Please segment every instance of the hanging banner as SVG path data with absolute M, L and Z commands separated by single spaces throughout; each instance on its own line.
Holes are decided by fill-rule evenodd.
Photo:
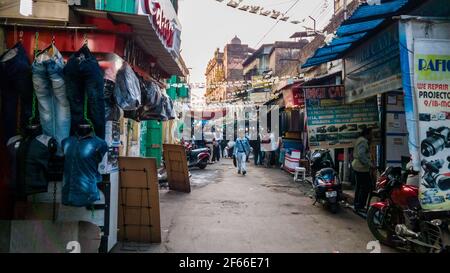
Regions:
M 304 87 L 304 96 L 306 99 L 307 125 L 308 125 L 309 145 L 312 149 L 343 148 L 353 147 L 355 141 L 359 136 L 362 129 L 365 128 L 379 129 L 377 98 L 373 97 L 369 99 L 362 100 L 349 104 L 345 104 L 345 93 L 344 86 L 339 85 L 337 86 Z
M 445 210 L 450 210 L 450 98 L 450 40 L 416 39 L 414 43 L 414 79 L 415 95 L 417 106 L 419 124 L 418 124 L 420 147 L 421 171 L 420 200 L 423 209 L 436 211 Z
M 300 83 L 289 88 L 287 88 L 282 91 L 283 93 L 283 98 L 285 102 L 285 107 L 288 108 L 294 108 L 299 107 L 304 104 L 304 91 L 303 93 L 300 87 L 301 85 Z
M 386 92 L 398 90 L 402 88 L 402 78 L 400 66 L 398 25 L 394 24 L 366 41 L 360 46 L 353 50 L 345 56 L 345 83 L 347 102 L 353 102 L 362 99 L 368 98 Z
M 407 123 L 409 148 L 414 169 L 421 172 L 420 199 L 423 210 L 442 211 L 450 211 L 449 189 L 445 185 L 449 180 L 449 166 L 448 158 L 449 154 L 448 141 L 443 137 L 446 133 L 446 129 L 450 123 L 446 116 L 450 110 L 449 103 L 450 53 L 450 20 L 424 17 L 418 18 L 405 17 L 400 20 L 399 28 L 400 40 L 400 51 L 406 119 Z

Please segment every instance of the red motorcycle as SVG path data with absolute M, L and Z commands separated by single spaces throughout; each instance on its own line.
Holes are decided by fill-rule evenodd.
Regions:
M 412 252 L 448 252 L 450 249 L 449 228 L 450 212 L 427 212 L 422 210 L 419 200 L 419 191 L 418 187 L 405 184 L 408 175 L 417 173 L 410 171 L 404 171 L 400 168 L 394 167 L 389 167 L 381 176 L 377 182 L 375 191 L 372 193 L 371 198 L 375 196 L 379 200 L 370 205 L 367 215 L 367 222 L 370 230 L 377 240 L 386 245 L 393 247 L 402 248 Z

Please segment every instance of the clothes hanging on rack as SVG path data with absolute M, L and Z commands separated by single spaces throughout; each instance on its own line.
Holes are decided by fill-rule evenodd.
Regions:
M 0 122 L 0 162 L 2 162 L 0 165 L 0 220 L 10 220 L 12 217 L 12 201 L 10 179 L 10 166 L 9 166 L 11 162 L 9 156 L 8 158 L 8 153 L 7 148 L 3 139 L 3 127 L 1 119 Z
M 0 56 L 0 84 L 1 108 L 1 116 L 5 130 L 4 131 L 5 142 L 6 141 L 18 133 L 23 131 L 32 115 L 33 87 L 32 80 L 31 67 L 24 48 L 21 43 L 17 43 L 15 46 Z M 20 104 L 19 106 L 20 112 L 18 116 L 18 103 L 20 98 Z
M 105 79 L 104 95 L 105 103 L 105 117 L 107 121 L 119 121 L 121 115 L 121 111 L 119 107 L 116 102 L 116 99 L 114 94 L 115 84 L 114 82 L 108 79 Z
M 71 135 L 75 135 L 76 127 L 84 121 L 84 112 L 85 98 L 87 101 L 87 116 L 93 124 L 96 135 L 102 139 L 105 139 L 105 128 L 106 124 L 105 117 L 104 82 L 103 72 L 100 67 L 95 56 L 90 51 L 86 44 L 81 49 L 70 57 L 64 69 L 66 88 L 71 111 Z
M 122 66 L 117 73 L 116 78 L 114 93 L 117 103 L 121 109 L 129 111 L 137 110 L 141 103 L 141 94 L 140 83 L 138 78 L 132 69 L 130 65 L 124 62 Z
M 11 186 L 12 190 L 15 194 L 16 200 L 25 200 L 28 195 L 47 192 L 48 190 L 48 181 L 47 177 L 48 171 L 48 164 L 51 154 L 49 149 L 51 142 L 56 140 L 52 137 L 41 134 L 36 136 L 28 136 L 24 138 L 20 136 L 15 136 L 8 141 L 8 149 L 12 161 L 11 172 Z
M 44 134 L 54 137 L 60 146 L 62 141 L 70 135 L 70 108 L 66 93 L 66 87 L 63 70 L 64 68 L 64 59 L 56 47 L 52 44 L 52 49 L 37 56 L 32 65 L 33 81 L 35 92 L 39 107 L 40 119 L 43 129 Z
M 97 184 L 103 180 L 97 168 L 108 150 L 108 145 L 104 140 L 89 133 L 87 136 L 71 136 L 63 141 L 63 146 L 65 158 L 64 171 L 64 183 L 62 191 L 62 204 L 68 206 L 82 207 L 90 205 L 99 200 L 100 196 Z
M 141 80 L 142 100 L 142 105 L 135 111 L 124 111 L 124 117 L 139 121 L 146 120 L 153 120 L 164 121 L 171 120 L 176 118 L 176 113 L 174 109 L 174 105 L 173 100 L 163 93 L 161 89 L 156 83 L 152 82 L 145 82 Z

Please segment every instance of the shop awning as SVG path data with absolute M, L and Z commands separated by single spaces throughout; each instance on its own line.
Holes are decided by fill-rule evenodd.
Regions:
M 124 23 L 133 27 L 133 37 L 141 48 L 148 54 L 157 58 L 157 62 L 160 67 L 169 74 L 172 75 L 185 76 L 186 70 L 184 68 L 180 57 L 176 54 L 168 50 L 161 41 L 153 25 L 150 21 L 150 18 L 146 15 L 141 15 L 104 11 L 85 9 L 81 9 L 77 8 L 76 11 L 81 15 L 103 18 L 108 18 L 116 22 Z
M 398 15 L 402 12 L 404 7 L 413 0 L 391 0 L 389 1 L 382 1 L 382 4 L 378 5 L 373 5 L 363 4 L 353 13 L 351 17 L 343 22 L 336 32 L 336 36 L 330 44 L 318 49 L 312 57 L 311 56 L 301 68 L 305 68 L 318 65 L 342 58 L 353 46 L 361 42 L 365 37 L 369 35 L 382 25 L 393 16 Z

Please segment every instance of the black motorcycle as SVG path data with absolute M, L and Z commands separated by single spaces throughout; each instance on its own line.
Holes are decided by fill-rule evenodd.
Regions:
M 334 168 L 334 164 L 330 154 L 329 150 L 320 149 L 313 152 L 311 156 L 311 171 L 313 178 L 313 187 L 315 191 L 315 200 L 314 204 L 318 202 L 322 203 L 326 207 L 333 213 L 337 212 L 339 208 L 339 203 L 342 199 L 342 186 L 338 176 Z
M 202 148 L 194 149 L 193 145 L 190 143 L 185 143 L 184 146 L 185 146 L 188 165 L 189 168 L 197 167 L 201 169 L 205 169 L 207 167 L 211 152 L 209 148 Z

